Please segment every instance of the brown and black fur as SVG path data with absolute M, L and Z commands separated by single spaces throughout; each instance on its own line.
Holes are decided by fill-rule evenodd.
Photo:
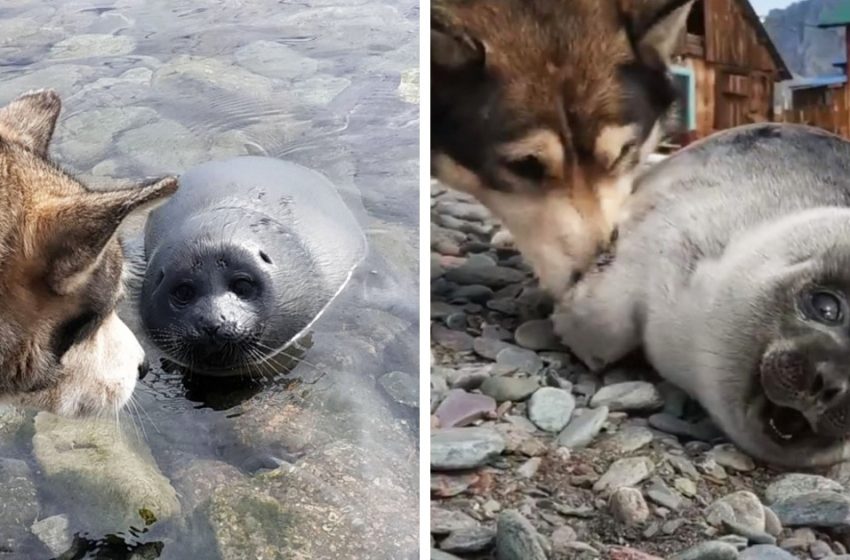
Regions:
M 677 95 L 667 67 L 672 48 L 685 23 L 692 0 L 432 0 L 431 40 L 432 104 L 431 108 L 432 174 L 449 185 L 475 195 L 505 223 L 547 287 L 557 292 L 565 288 L 573 275 L 585 267 L 610 238 L 621 200 L 631 187 L 613 184 L 630 175 L 658 140 L 657 126 L 668 115 Z M 554 206 L 569 206 L 575 215 L 567 224 L 557 217 L 539 215 L 543 205 Z M 551 262 L 560 258 L 570 262 L 566 267 Z
M 93 192 L 49 160 L 46 153 L 62 105 L 56 93 L 47 90 L 25 94 L 0 110 L 0 244 L 0 400 L 72 415 L 111 410 L 123 405 L 132 389 L 144 353 L 114 311 L 121 292 L 122 250 L 116 238 L 117 228 L 129 214 L 174 192 L 177 185 L 172 177 L 127 189 Z

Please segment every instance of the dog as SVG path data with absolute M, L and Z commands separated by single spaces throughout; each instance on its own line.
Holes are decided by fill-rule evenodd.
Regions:
M 0 110 L 0 251 L 0 376 L 0 402 L 39 409 L 67 416 L 85 416 L 118 411 L 130 398 L 145 355 L 135 336 L 116 314 L 116 305 L 122 295 L 123 252 L 117 237 L 118 227 L 132 214 L 162 201 L 177 190 L 177 179 L 168 176 L 132 187 L 94 192 L 48 159 L 48 147 L 62 106 L 59 96 L 52 90 L 42 90 L 23 94 Z
M 500 219 L 546 290 L 556 296 L 565 292 L 610 244 L 621 205 L 631 192 L 633 178 L 641 162 L 661 141 L 663 125 L 673 110 L 677 92 L 667 67 L 694 0 L 432 0 L 431 39 L 432 98 L 431 105 L 431 172 L 440 182 L 473 195 Z

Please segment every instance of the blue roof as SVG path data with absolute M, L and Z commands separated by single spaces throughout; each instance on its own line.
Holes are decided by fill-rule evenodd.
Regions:
M 830 75 L 828 76 L 820 76 L 808 78 L 801 78 L 788 86 L 792 89 L 800 89 L 830 86 L 836 86 L 841 85 L 847 82 L 847 75 Z

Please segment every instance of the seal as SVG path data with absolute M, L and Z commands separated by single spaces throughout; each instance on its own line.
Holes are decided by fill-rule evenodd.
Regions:
M 149 214 L 144 233 L 144 249 L 147 265 L 142 282 L 139 309 L 143 329 L 150 339 L 169 359 L 196 372 L 230 376 L 271 358 L 305 334 L 343 289 L 366 254 L 366 239 L 357 221 L 330 182 L 321 174 L 296 164 L 270 158 L 247 156 L 205 163 L 191 169 L 181 176 L 179 194 Z
M 847 437 L 850 427 L 850 143 L 824 131 L 797 125 L 761 124 L 724 131 L 688 147 L 647 171 L 640 179 L 618 225 L 619 236 L 612 257 L 589 271 L 558 303 L 552 321 L 566 345 L 593 370 L 599 370 L 642 347 L 649 362 L 661 375 L 696 399 L 731 440 L 754 457 L 781 466 L 796 468 L 827 465 L 850 458 Z

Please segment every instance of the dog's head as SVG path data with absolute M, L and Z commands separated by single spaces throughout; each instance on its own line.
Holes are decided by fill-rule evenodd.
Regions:
M 433 0 L 431 37 L 432 101 L 432 174 L 449 185 L 474 195 L 503 221 L 547 288 L 559 293 L 609 239 L 619 204 L 631 191 L 631 173 L 660 140 L 660 125 L 675 101 L 676 93 L 667 64 L 694 0 Z
M 117 410 L 129 399 L 145 355 L 133 334 L 116 315 L 116 305 L 121 295 L 122 250 L 115 234 L 127 215 L 176 191 L 176 180 L 170 177 L 123 190 L 92 191 L 51 163 L 45 155 L 62 105 L 55 92 L 41 91 L 22 95 L 0 111 L 0 257 L 0 400 L 68 415 L 81 415 Z

